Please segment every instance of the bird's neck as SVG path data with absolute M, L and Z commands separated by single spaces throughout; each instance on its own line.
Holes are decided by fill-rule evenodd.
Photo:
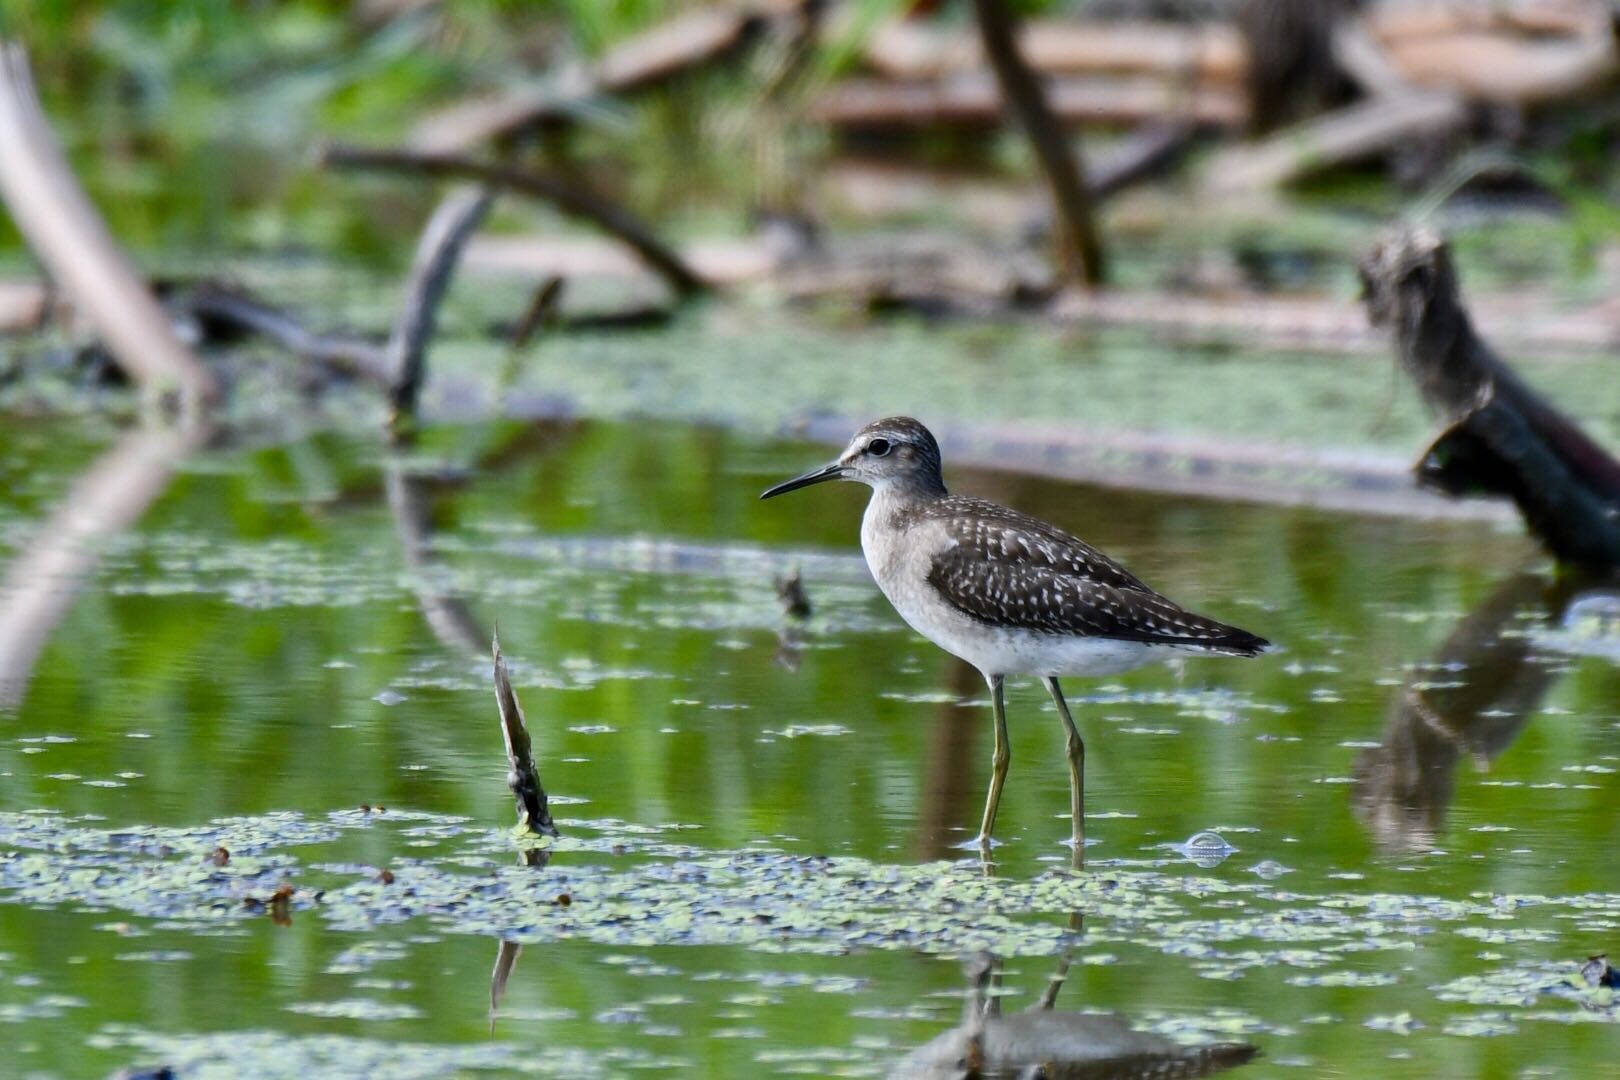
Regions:
M 873 524 L 881 523 L 898 524 L 933 501 L 944 498 L 947 493 L 943 483 L 937 475 L 932 477 L 910 478 L 894 478 L 874 486 L 865 515 L 866 521 Z
M 944 497 L 947 490 L 940 475 L 936 471 L 888 478 L 874 487 L 874 498 L 884 498 L 893 503 L 921 503 Z

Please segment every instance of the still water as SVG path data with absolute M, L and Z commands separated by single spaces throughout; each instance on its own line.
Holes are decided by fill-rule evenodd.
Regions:
M 1069 875 L 1062 728 L 1036 682 L 1008 685 L 1013 754 L 992 878 L 961 845 L 976 826 L 989 766 L 989 713 L 978 677 L 905 629 L 869 582 L 856 545 L 861 493 L 845 486 L 760 504 L 758 490 L 823 459 L 827 450 L 678 425 L 515 424 L 433 429 L 409 456 L 393 456 L 368 435 L 205 447 L 18 422 L 0 445 L 0 559 L 10 572 L 0 666 L 0 1074 L 75 1077 L 165 1061 L 201 1075 L 884 1075 L 898 1058 L 960 1020 L 967 954 L 997 952 L 1009 1011 L 1034 1001 L 1067 955 L 1060 1009 L 1111 1011 L 1180 1041 L 1251 1041 L 1263 1051 L 1246 1076 L 1593 1076 L 1620 1057 L 1613 995 L 1578 978 L 1587 955 L 1620 949 L 1615 844 L 1620 817 L 1620 639 L 1613 598 L 1558 581 L 1518 530 L 1474 522 L 1387 520 L 1142 495 L 946 468 L 954 488 L 1006 501 L 1084 534 L 1173 598 L 1271 637 L 1282 649 L 1257 661 L 1205 660 L 1067 687 L 1088 745 L 1089 867 Z M 564 837 L 543 867 L 519 866 L 486 652 L 497 622 Z M 800 627 L 781 614 L 772 579 L 796 564 L 816 613 Z M 53 534 L 95 539 L 95 557 L 41 563 Z M 1209 829 L 1233 850 L 1195 864 L 1179 846 Z M 492 1021 L 491 976 L 504 937 L 510 970 Z

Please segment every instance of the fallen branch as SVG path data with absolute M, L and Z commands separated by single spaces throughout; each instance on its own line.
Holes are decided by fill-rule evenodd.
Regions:
M 1069 276 L 1090 286 L 1100 285 L 1105 277 L 1104 255 L 1081 159 L 1048 103 L 1043 88 L 1018 50 L 1016 19 L 1000 0 L 973 0 L 983 46 L 1005 96 L 1023 126 L 1040 161 L 1060 217 L 1060 262 Z
M 1382 239 L 1360 265 L 1370 322 L 1393 329 L 1398 357 L 1430 408 L 1449 427 L 1419 461 L 1419 482 L 1449 495 L 1506 495 L 1514 501 L 1531 532 L 1561 561 L 1601 569 L 1620 568 L 1620 462 L 1587 436 L 1576 424 L 1527 386 L 1477 334 L 1461 299 L 1449 252 L 1438 235 L 1424 228 L 1398 229 Z
M 441 153 L 463 153 L 486 142 L 507 138 L 534 127 L 572 122 L 591 99 L 605 95 L 623 95 L 652 88 L 698 68 L 738 55 L 758 38 L 766 23 L 761 11 L 748 7 L 708 7 L 690 11 L 612 46 L 596 63 L 575 65 L 537 86 L 526 87 L 510 93 L 459 104 L 431 114 L 416 127 L 407 141 L 414 150 Z
M 1376 4 L 1366 20 L 1371 31 L 1386 42 L 1442 37 L 1465 31 L 1509 31 L 1536 36 L 1577 36 L 1589 32 L 1609 15 L 1608 6 L 1600 0 L 1492 0 L 1488 3 L 1441 0 L 1419 3 Z
M 211 371 L 176 336 L 168 318 L 122 252 L 74 176 L 39 105 L 24 49 L 0 39 L 0 190 L 21 233 L 54 278 L 93 325 L 122 369 L 147 390 L 175 387 L 188 411 L 217 399 L 221 388 Z
M 1033 19 L 1024 24 L 1017 35 L 1018 48 L 1031 68 L 1044 74 L 1146 74 L 1183 80 L 1209 80 L 1236 84 L 1244 77 L 1249 59 L 1242 38 L 1230 25 Z M 894 79 L 934 78 L 982 70 L 986 63 L 982 41 L 972 33 L 911 21 L 896 21 L 874 32 L 864 49 L 864 59 L 876 72 Z
M 1612 28 L 1577 38 L 1547 41 L 1500 33 L 1459 33 L 1445 37 L 1393 41 L 1389 46 L 1392 61 L 1413 84 L 1456 93 L 1475 100 L 1527 106 L 1582 97 L 1610 83 L 1620 71 L 1620 54 Z
M 1204 177 L 1212 190 L 1229 191 L 1279 186 L 1320 171 L 1388 151 L 1412 139 L 1437 137 L 1462 125 L 1467 119 L 1467 109 L 1461 101 L 1444 93 L 1409 93 L 1356 103 L 1285 129 L 1256 144 L 1232 146 L 1213 156 Z
M 390 423 L 395 426 L 414 418 L 421 385 L 424 379 L 426 355 L 436 324 L 437 313 L 466 242 L 484 218 L 494 198 L 481 189 L 463 189 L 447 195 L 437 207 L 419 239 L 403 301 L 387 349 L 387 364 L 392 373 L 389 395 L 393 410 Z
M 516 801 L 520 827 L 527 827 L 530 831 L 555 837 L 560 835 L 549 813 L 547 797 L 533 759 L 530 738 L 521 707 L 513 690 L 496 633 L 492 638 L 495 688 L 509 768 L 507 784 Z
M 444 153 L 331 146 L 322 153 L 322 162 L 329 167 L 410 173 L 467 180 L 545 200 L 564 213 L 589 221 L 629 246 L 680 295 L 688 296 L 704 292 L 709 287 L 674 250 L 663 243 L 640 218 L 598 196 L 555 177 L 493 163 L 488 163 Z
M 937 127 L 993 127 L 1003 119 L 1003 100 L 995 79 L 989 73 L 976 73 L 936 80 L 907 82 L 860 78 L 843 80 L 814 98 L 808 114 L 813 121 L 852 131 L 884 131 Z M 1237 88 L 1211 85 L 1184 87 L 1157 77 L 1055 77 L 1044 81 L 1048 102 L 1055 115 L 1067 125 L 1137 125 L 1151 121 L 1174 120 L 1227 128 L 1242 127 L 1249 113 L 1245 97 Z

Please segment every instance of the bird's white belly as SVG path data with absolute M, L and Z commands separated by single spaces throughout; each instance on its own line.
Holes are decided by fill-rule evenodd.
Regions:
M 1144 643 L 1053 634 L 989 626 L 964 617 L 959 620 L 914 619 L 897 605 L 903 617 L 920 633 L 944 649 L 988 674 L 1052 676 L 1098 676 L 1120 674 L 1156 660 L 1168 658 L 1173 649 Z

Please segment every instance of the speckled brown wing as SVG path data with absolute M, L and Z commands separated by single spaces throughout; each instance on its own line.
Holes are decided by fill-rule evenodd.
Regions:
M 933 558 L 928 580 L 948 603 L 986 625 L 1059 634 L 1137 642 L 1200 647 L 1252 656 L 1269 643 L 1248 632 L 1188 611 L 1148 587 L 1118 563 L 1061 530 L 1017 512 L 977 500 L 951 499 L 957 512 L 941 518 L 952 544 Z
M 960 496 L 948 496 L 929 505 L 928 513 L 942 522 L 946 536 L 966 555 L 989 562 L 1039 566 L 1118 588 L 1151 593 L 1155 592 L 1119 563 L 1078 538 L 1039 519 L 985 500 Z

